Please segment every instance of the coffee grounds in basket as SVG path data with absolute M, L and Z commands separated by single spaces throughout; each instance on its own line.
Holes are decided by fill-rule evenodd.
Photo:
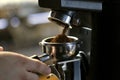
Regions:
M 58 35 L 50 41 L 53 42 L 60 43 L 67 42 L 72 42 L 73 40 L 69 38 L 64 34 L 60 34 Z
M 52 39 L 51 42 L 58 43 L 71 42 L 73 41 L 73 39 L 66 37 L 68 36 L 64 33 L 66 33 L 68 29 L 68 27 L 64 27 L 62 34 L 57 34 L 59 35 L 55 36 L 56 37 Z

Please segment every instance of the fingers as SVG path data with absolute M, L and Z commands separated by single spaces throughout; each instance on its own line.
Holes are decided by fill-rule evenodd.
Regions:
M 3 47 L 1 45 L 0 47 L 0 51 L 3 51 Z
M 40 61 L 34 59 L 30 59 L 27 64 L 26 67 L 27 71 L 34 72 L 32 73 L 37 73 L 46 75 L 50 74 L 51 70 L 50 67 L 49 67 L 44 63 Z
M 30 72 L 26 72 L 26 74 L 20 79 L 23 80 L 39 80 L 39 76 L 35 74 Z
M 39 78 L 37 74 L 36 73 L 48 75 L 46 74 L 50 74 L 51 70 L 46 64 L 40 61 L 35 59 L 31 59 L 30 57 L 24 56 L 24 55 L 13 52 L 3 51 L 0 52 L 1 58 L 1 60 L 5 60 L 0 62 L 4 62 L 5 64 L 4 63 L 3 67 L 5 70 L 5 72 L 9 74 L 11 72 L 12 72 L 12 76 L 11 74 L 10 76 L 13 78 L 14 77 L 14 79 L 10 79 L 13 80 L 18 80 L 17 78 L 19 78 L 19 80 L 39 80 L 38 78 Z M 6 77 L 7 76 L 9 76 L 9 75 L 6 75 L 5 78 L 7 79 L 5 80 L 9 80 L 8 78 L 10 77 Z M 16 74 L 16 79 L 14 76 L 15 76 Z M 12 68 L 15 70 L 10 69 Z M 24 73 L 25 71 L 25 75 Z M 15 75 L 13 76 L 13 74 Z M 3 71 L 4 73 L 4 70 Z M 21 78 L 22 76 L 22 79 Z
M 1 54 L 4 54 L 4 58 L 6 55 L 9 56 L 10 59 L 12 59 L 12 61 L 17 63 L 16 66 L 20 66 L 26 69 L 28 72 L 39 73 L 39 74 L 44 74 L 44 75 L 47 75 L 50 74 L 51 70 L 46 64 L 36 59 L 33 59 L 29 57 L 19 54 L 13 52 L 6 52 L 6 51 L 3 51 Z M 5 54 L 4 54 L 5 53 Z

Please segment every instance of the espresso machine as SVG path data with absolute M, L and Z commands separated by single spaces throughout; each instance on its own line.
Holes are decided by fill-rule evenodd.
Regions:
M 64 75 L 64 80 L 98 80 L 98 75 L 99 73 L 97 72 L 99 67 L 97 66 L 99 66 L 98 62 L 100 58 L 97 56 L 99 55 L 97 52 L 97 41 L 98 29 L 101 25 L 102 7 L 102 1 L 100 0 L 39 0 L 39 6 L 44 8 L 48 8 L 51 9 L 50 14 L 49 16 L 48 14 L 48 19 L 52 22 L 57 24 L 63 27 L 66 26 L 70 28 L 68 35 L 71 36 L 77 37 L 78 38 L 77 40 L 78 46 L 75 52 L 74 51 L 75 55 L 69 58 L 64 55 L 63 56 L 59 55 L 56 63 L 56 67 L 61 74 L 63 77 Z M 52 46 L 47 44 L 46 44 L 42 44 L 42 49 L 43 53 L 49 53 L 49 51 L 47 51 L 49 46 Z M 50 59 L 49 55 L 43 55 L 35 58 L 42 59 L 43 62 L 44 61 Z M 47 49 L 46 50 L 46 45 L 47 45 Z M 59 57 L 61 56 L 62 58 Z

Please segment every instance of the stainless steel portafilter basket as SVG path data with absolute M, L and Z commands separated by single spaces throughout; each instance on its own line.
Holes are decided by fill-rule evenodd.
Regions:
M 75 56 L 79 53 L 80 47 L 80 41 L 78 41 L 78 38 L 73 36 L 69 36 L 67 37 L 73 39 L 73 41 L 71 42 L 60 43 L 56 43 L 50 42 L 55 36 L 53 37 L 49 37 L 44 39 L 40 42 L 39 43 L 40 46 L 42 46 L 42 52 L 48 54 L 48 55 L 53 57 L 57 59 L 59 61 L 73 58 Z

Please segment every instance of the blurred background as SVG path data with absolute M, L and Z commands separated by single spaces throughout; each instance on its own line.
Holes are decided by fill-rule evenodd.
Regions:
M 47 16 L 48 18 L 49 12 L 50 10 L 48 9 L 40 8 L 38 4 L 38 0 L 4 0 L 0 0 L 0 45 L 3 46 L 6 51 L 12 51 L 20 53 L 25 55 L 30 56 L 34 54 L 35 54 L 39 55 L 41 52 L 41 48 L 38 43 L 43 39 L 47 37 L 54 36 L 60 33 L 62 29 L 61 28 L 63 27 L 60 27 L 57 25 L 53 23 L 49 22 Z

